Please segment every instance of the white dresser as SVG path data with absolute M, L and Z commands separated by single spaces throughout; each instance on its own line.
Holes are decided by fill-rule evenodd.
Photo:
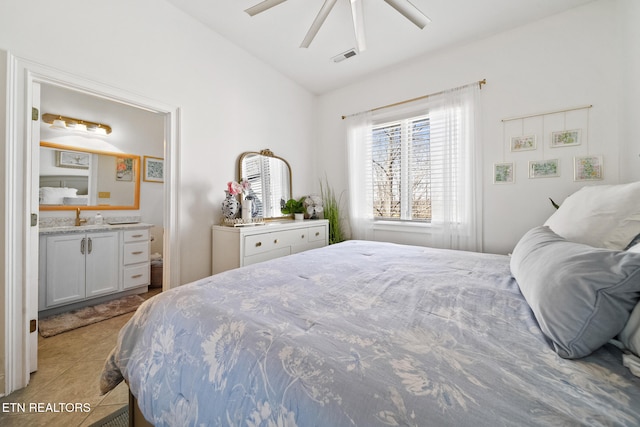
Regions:
M 325 246 L 328 244 L 328 220 L 307 220 L 299 221 L 288 220 L 268 222 L 262 225 L 240 227 L 212 226 L 212 273 L 214 274 L 231 269 L 248 265 L 287 255 Z

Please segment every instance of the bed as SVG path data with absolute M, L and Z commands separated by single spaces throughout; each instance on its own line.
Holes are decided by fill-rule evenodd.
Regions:
M 486 254 L 363 241 L 349 241 L 221 273 L 165 292 L 145 302 L 121 331 L 117 346 L 107 359 L 100 383 L 104 393 L 125 379 L 143 417 L 155 426 L 210 425 L 251 426 L 366 426 L 640 425 L 640 380 L 623 364 L 624 346 L 613 338 L 626 325 L 640 295 L 640 253 L 603 249 L 566 241 L 545 225 L 528 232 L 511 256 Z M 623 327 L 596 345 L 587 339 L 587 355 L 562 353 L 557 341 L 563 340 L 542 329 L 534 295 L 513 277 L 532 267 L 534 248 L 558 240 L 561 251 L 596 252 L 623 265 L 613 273 L 624 275 L 625 286 L 613 285 L 627 300 L 613 328 Z M 601 287 L 598 292 L 617 302 L 617 293 Z M 593 274 L 586 271 L 587 286 Z
M 50 176 L 40 175 L 39 201 L 40 205 L 61 205 L 86 206 L 88 203 L 88 176 L 74 175 L 60 175 Z

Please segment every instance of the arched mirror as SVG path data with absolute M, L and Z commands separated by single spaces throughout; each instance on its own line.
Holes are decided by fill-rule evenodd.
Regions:
M 291 168 L 286 160 L 276 156 L 270 150 L 266 149 L 259 152 L 244 152 L 239 158 L 239 181 L 246 179 L 251 185 L 251 191 L 257 211 L 256 215 L 268 219 L 281 218 L 287 216 L 281 212 L 282 205 L 291 198 L 292 188 Z
M 46 142 L 40 142 L 40 210 L 74 210 L 79 207 L 83 209 L 104 210 L 139 210 L 140 175 L 140 157 L 136 155 L 96 151 Z

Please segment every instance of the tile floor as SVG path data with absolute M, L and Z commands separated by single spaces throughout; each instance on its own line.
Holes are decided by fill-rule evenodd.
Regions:
M 117 333 L 134 313 L 130 313 L 47 338 L 39 337 L 38 360 L 38 370 L 31 375 L 30 384 L 26 387 L 0 399 L 0 425 L 4 427 L 48 426 L 85 427 L 128 404 L 128 389 L 124 383 L 102 397 L 99 390 L 99 376 L 106 358 L 116 342 Z M 30 403 L 74 403 L 89 404 L 89 412 L 28 413 Z M 3 412 L 3 408 L 12 403 L 26 403 L 26 412 Z M 160 289 L 152 289 L 141 297 L 148 298 L 158 293 Z

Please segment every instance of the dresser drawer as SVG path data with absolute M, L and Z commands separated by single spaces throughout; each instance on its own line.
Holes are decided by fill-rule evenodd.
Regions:
M 244 241 L 244 256 L 251 256 L 293 245 L 303 238 L 306 233 L 306 230 L 289 230 L 255 235 L 245 236 Z
M 123 263 L 125 265 L 129 265 L 149 261 L 149 241 L 138 243 L 128 243 L 124 244 Z
M 150 274 L 150 263 L 144 263 L 146 264 L 129 267 L 124 268 L 123 287 L 126 289 L 149 284 Z
M 308 241 L 310 242 L 321 241 L 326 239 L 326 235 L 327 227 L 322 226 L 318 226 L 316 227 L 312 227 L 308 228 Z
M 141 229 L 139 230 L 127 230 L 123 232 L 124 242 L 126 243 L 128 242 L 147 241 L 149 240 L 149 229 Z

